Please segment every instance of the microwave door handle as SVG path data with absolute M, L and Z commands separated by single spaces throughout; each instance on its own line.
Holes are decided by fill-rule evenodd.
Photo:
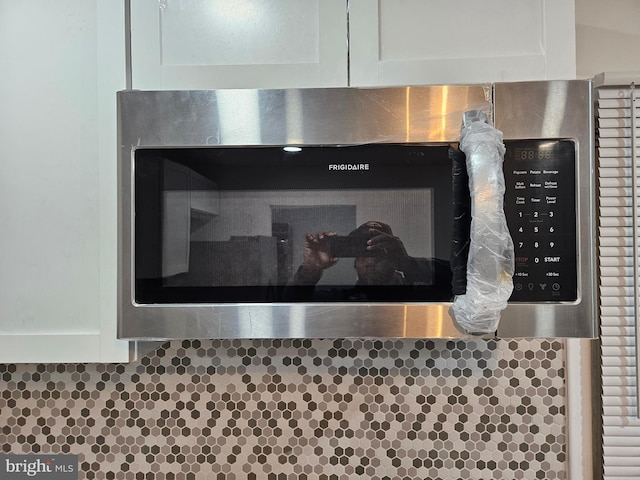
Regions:
M 449 158 L 451 162 L 452 176 L 453 214 L 450 260 L 452 275 L 452 295 L 462 295 L 466 294 L 467 272 L 467 266 L 470 244 L 471 200 L 469 188 L 469 179 L 466 167 L 466 155 L 456 146 L 451 145 L 449 149 Z
M 504 208 L 505 181 L 503 171 L 505 149 L 502 132 L 489 124 L 486 114 L 476 111 L 464 112 L 464 121 L 460 139 L 460 150 L 465 153 L 471 203 L 470 243 L 468 257 L 466 294 L 455 296 L 451 310 L 452 316 L 457 325 L 468 333 L 486 334 L 496 331 L 500 320 L 501 311 L 507 307 L 507 302 L 513 291 L 514 257 L 514 245 L 507 226 Z

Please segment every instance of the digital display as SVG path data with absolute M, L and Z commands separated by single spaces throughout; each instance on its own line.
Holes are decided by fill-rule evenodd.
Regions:
M 548 146 L 542 146 L 539 148 L 524 148 L 518 147 L 514 148 L 513 157 L 514 161 L 545 161 L 554 160 L 557 158 L 558 152 Z

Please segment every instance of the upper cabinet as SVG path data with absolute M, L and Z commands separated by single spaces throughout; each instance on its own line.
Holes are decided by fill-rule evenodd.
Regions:
M 44 0 L 0 0 L 0 109 L 0 157 L 3 163 L 0 178 L 0 356 L 0 363 L 35 362 L 126 362 L 130 357 L 129 343 L 116 340 L 116 217 L 116 122 L 115 91 L 125 87 L 124 6 L 110 0 L 51 2 Z
M 136 0 L 131 6 L 132 87 L 138 89 L 268 88 L 440 84 L 575 78 L 575 13 L 573 0 L 530 0 L 526 2 L 507 0 L 318 0 L 234 0 Z
M 313 86 L 343 86 L 347 84 L 347 4 L 345 0 L 198 0 L 134 0 L 131 4 L 132 87 L 138 89 L 283 88 Z
M 350 81 L 352 86 L 439 84 L 558 79 L 574 79 L 576 75 L 575 52 L 575 13 L 573 0 L 455 0 L 444 2 L 440 0 L 349 0 Z

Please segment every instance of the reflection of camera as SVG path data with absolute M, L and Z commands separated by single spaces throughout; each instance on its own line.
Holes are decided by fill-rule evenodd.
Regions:
M 354 257 L 371 256 L 371 252 L 367 250 L 367 240 L 372 237 L 369 235 L 361 235 L 337 236 L 327 236 L 329 251 L 332 257 Z

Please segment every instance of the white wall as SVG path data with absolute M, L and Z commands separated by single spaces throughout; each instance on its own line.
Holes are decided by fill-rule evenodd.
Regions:
M 576 22 L 577 78 L 589 78 L 600 72 L 631 71 L 640 71 L 640 0 L 617 0 L 613 1 L 599 0 L 576 0 Z

